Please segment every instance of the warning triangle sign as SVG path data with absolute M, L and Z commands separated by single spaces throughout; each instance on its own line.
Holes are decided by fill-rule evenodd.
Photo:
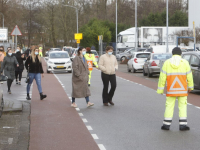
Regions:
M 18 26 L 16 25 L 11 33 L 12 36 L 18 35 L 22 35 L 22 34 Z
M 184 86 L 183 85 L 179 79 L 180 78 L 176 77 L 173 82 L 170 88 L 171 91 L 180 90 L 185 90 Z

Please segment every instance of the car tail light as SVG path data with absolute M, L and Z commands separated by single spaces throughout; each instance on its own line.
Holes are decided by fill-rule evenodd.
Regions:
M 151 64 L 151 66 L 157 66 L 157 65 L 154 60 Z
M 139 63 L 137 61 L 137 58 L 135 58 L 134 61 L 135 63 Z
M 95 58 L 99 58 L 99 56 L 95 56 Z

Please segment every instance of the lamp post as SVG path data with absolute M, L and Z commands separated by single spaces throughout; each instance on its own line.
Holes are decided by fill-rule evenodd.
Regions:
M 77 7 L 76 7 L 69 5 L 63 5 L 69 7 L 76 9 L 76 13 L 77 21 L 77 33 L 79 33 L 78 28 L 78 11 Z M 79 45 L 77 42 L 77 47 L 78 49 Z
M 167 46 L 166 44 L 166 52 L 168 53 L 169 52 L 168 45 L 168 0 L 166 0 L 166 37 L 167 37 L 166 42 Z
M 4 28 L 4 14 L 0 12 L 1 16 L 2 14 L 3 20 L 3 30 Z M 4 39 L 3 41 L 3 46 L 4 44 Z
M 116 49 L 115 56 L 117 53 L 117 40 L 118 42 L 117 37 L 117 29 L 118 25 L 117 24 L 118 21 L 117 20 L 118 18 L 117 17 L 118 13 L 117 15 L 117 8 L 118 10 L 117 5 L 117 0 L 116 1 Z
M 135 0 L 135 49 L 137 49 L 137 0 Z

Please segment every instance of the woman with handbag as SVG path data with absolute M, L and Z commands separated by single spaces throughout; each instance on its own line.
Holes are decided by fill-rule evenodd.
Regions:
M 41 58 L 39 55 L 39 50 L 38 48 L 34 48 L 36 49 L 32 50 L 31 54 L 27 59 L 25 63 L 25 68 L 27 69 L 29 80 L 28 78 L 27 91 L 27 98 L 25 99 L 30 100 L 31 100 L 29 93 L 30 91 L 31 85 L 34 79 L 36 80 L 36 85 L 37 83 L 38 90 L 40 94 L 40 100 L 42 100 L 48 96 L 44 95 L 43 95 L 42 91 L 41 80 L 41 73 L 43 78 L 44 77 L 43 73 L 44 73 L 42 65 Z
M 22 75 L 24 68 L 24 60 L 26 60 L 23 53 L 22 55 L 21 52 L 21 51 L 19 47 L 18 48 L 17 50 L 16 48 L 15 55 L 15 56 L 19 64 L 19 67 L 16 66 L 15 71 L 16 84 L 17 84 L 21 85 L 21 81 Z M 18 80 L 18 75 L 19 77 L 19 83 Z
M 12 83 L 15 78 L 15 66 L 19 67 L 19 65 L 16 58 L 13 54 L 11 49 L 10 48 L 7 52 L 7 54 L 3 61 L 3 63 L 1 65 L 1 75 L 3 72 L 4 71 L 5 76 L 9 77 L 8 78 L 7 83 L 8 89 L 8 93 L 11 94 L 11 90 L 10 90 Z
M 89 77 L 88 78 L 89 73 L 87 61 L 85 57 L 84 56 L 86 53 L 86 49 L 84 48 L 79 48 L 78 51 L 78 56 L 76 56 L 73 60 L 72 66 L 73 70 L 72 79 L 72 102 L 71 106 L 75 108 L 77 107 L 76 103 L 75 102 L 75 98 L 82 98 L 84 97 L 86 99 L 87 107 L 89 107 L 94 105 L 94 103 L 89 102 L 90 91 L 88 87 L 88 83 Z

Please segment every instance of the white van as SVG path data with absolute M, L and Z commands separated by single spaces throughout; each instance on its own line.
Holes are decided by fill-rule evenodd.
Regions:
M 157 46 L 152 46 L 153 52 L 154 53 L 166 53 L 166 47 L 167 49 L 166 45 L 161 45 Z M 177 46 L 175 45 L 169 45 L 168 48 L 169 49 L 168 53 L 172 53 L 172 50 Z

